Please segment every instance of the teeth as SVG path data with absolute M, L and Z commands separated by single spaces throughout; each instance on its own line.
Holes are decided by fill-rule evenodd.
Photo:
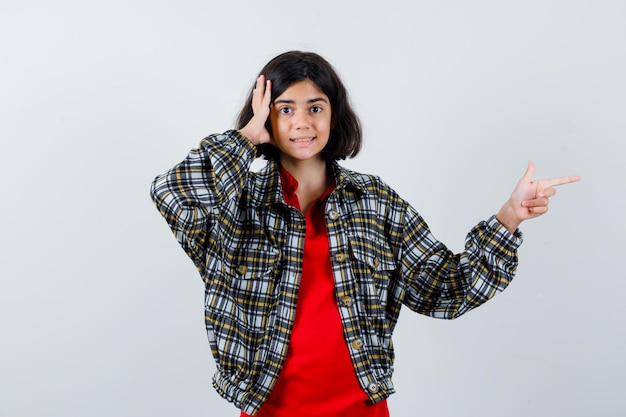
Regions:
M 304 142 L 308 142 L 313 140 L 313 138 L 303 138 L 299 139 L 293 139 L 291 140 L 297 143 Z

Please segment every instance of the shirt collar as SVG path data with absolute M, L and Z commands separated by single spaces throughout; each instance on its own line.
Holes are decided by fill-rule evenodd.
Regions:
M 364 175 L 345 168 L 339 165 L 337 161 L 331 161 L 331 169 L 335 177 L 335 184 L 337 184 L 337 189 L 352 189 L 360 193 L 366 192 L 369 187 L 369 182 L 366 180 Z
M 282 182 L 283 192 L 288 195 L 292 195 L 295 194 L 298 188 L 299 184 L 297 180 L 281 165 L 279 165 L 281 184 Z
M 286 180 L 281 180 L 281 173 L 280 164 L 276 161 L 272 159 L 257 173 L 254 183 L 254 190 L 250 190 L 253 198 L 253 204 L 262 205 L 285 204 L 281 187 L 284 181 L 287 188 L 287 192 L 295 192 L 297 188 L 297 181 L 289 174 Z M 339 165 L 336 161 L 332 161 L 329 165 L 335 179 L 335 190 L 353 189 L 359 193 L 365 192 L 368 186 L 363 176 L 353 171 L 347 169 Z M 325 198 L 334 190 L 331 188 L 324 193 L 323 198 Z

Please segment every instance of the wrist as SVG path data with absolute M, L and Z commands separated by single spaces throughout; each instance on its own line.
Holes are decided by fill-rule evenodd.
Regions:
M 515 233 L 521 223 L 521 222 L 515 214 L 515 211 L 513 207 L 511 207 L 510 202 L 507 201 L 500 209 L 496 215 L 496 219 L 511 233 Z
M 243 128 L 239 130 L 239 133 L 247 139 L 254 145 L 256 146 L 258 143 L 253 139 L 253 135 L 251 131 L 246 127 Z

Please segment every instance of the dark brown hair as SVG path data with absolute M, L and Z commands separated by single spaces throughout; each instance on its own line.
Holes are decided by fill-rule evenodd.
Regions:
M 279 96 L 294 83 L 308 79 L 312 81 L 330 100 L 331 112 L 331 130 L 328 143 L 322 152 L 322 156 L 328 161 L 355 157 L 361 149 L 362 139 L 362 131 L 359 119 L 351 108 L 345 87 L 331 64 L 319 55 L 311 52 L 290 51 L 281 54 L 269 61 L 260 72 L 267 79 L 272 81 L 271 93 L 272 99 Z M 237 119 L 237 130 L 242 128 L 253 118 L 252 103 L 252 88 Z M 278 148 L 268 144 L 258 145 L 258 151 L 268 159 L 277 158 L 279 153 Z M 266 126 L 271 135 L 271 127 L 268 119 Z

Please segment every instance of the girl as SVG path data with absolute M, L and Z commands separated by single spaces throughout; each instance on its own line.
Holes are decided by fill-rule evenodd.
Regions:
M 213 379 L 215 390 L 242 410 L 241 416 L 335 416 L 350 417 L 389 416 L 385 399 L 394 392 L 392 377 L 394 356 L 391 338 L 402 304 L 421 314 L 452 320 L 487 301 L 511 282 L 517 265 L 517 248 L 521 243 L 520 222 L 544 214 L 557 185 L 578 181 L 578 176 L 532 181 L 535 166 L 529 162 L 527 171 L 497 214 L 477 224 L 467 235 L 465 252 L 455 255 L 436 239 L 418 213 L 377 177 L 356 173 L 341 167 L 336 161 L 357 155 L 361 145 L 361 126 L 349 103 L 344 86 L 331 65 L 317 54 L 294 51 L 275 56 L 262 70 L 240 114 L 237 129 L 207 137 L 182 162 L 153 180 L 151 196 L 181 245 L 197 267 L 205 283 L 206 330 L 218 370 Z M 269 161 L 259 173 L 249 171 L 251 162 L 260 154 Z

